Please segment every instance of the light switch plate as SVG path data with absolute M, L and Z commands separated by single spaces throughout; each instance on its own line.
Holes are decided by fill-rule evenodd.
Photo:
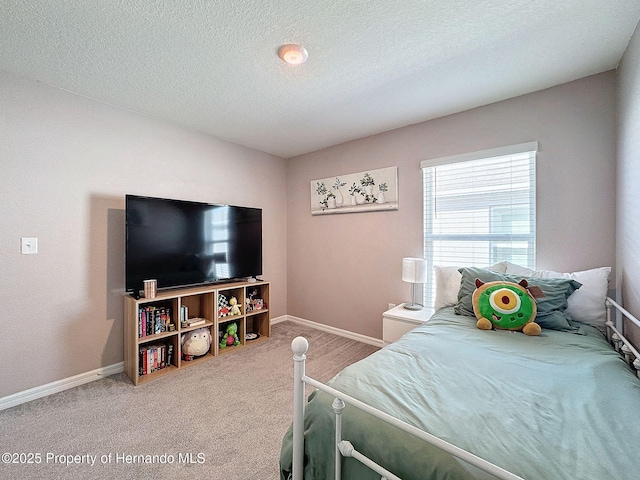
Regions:
M 34 237 L 21 237 L 21 254 L 25 255 L 25 254 L 29 255 L 38 254 L 38 239 Z

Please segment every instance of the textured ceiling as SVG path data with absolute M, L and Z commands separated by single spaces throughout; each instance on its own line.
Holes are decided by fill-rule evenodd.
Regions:
M 292 0 L 0 0 L 0 70 L 30 78 L 94 99 L 214 135 L 219 138 L 287 158 L 351 140 L 553 86 L 616 67 L 640 18 L 640 0 L 565 0 L 346 0 L 342 1 Z M 302 43 L 309 52 L 309 61 L 298 68 L 285 65 L 275 54 L 283 43 Z

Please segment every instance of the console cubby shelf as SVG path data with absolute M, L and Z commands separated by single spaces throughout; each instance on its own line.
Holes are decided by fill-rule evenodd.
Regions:
M 237 282 L 159 291 L 155 298 L 135 298 L 129 295 L 124 297 L 124 311 L 125 373 L 136 386 L 164 375 L 214 358 L 264 341 L 270 337 L 269 294 L 269 282 L 252 282 Z M 206 354 L 188 361 L 182 357 L 182 335 L 205 327 L 211 335 L 211 346 Z M 236 322 L 239 345 L 219 347 L 227 326 Z M 184 315 L 190 320 L 200 322 L 193 325 L 180 322 Z M 232 298 L 236 299 L 234 310 Z

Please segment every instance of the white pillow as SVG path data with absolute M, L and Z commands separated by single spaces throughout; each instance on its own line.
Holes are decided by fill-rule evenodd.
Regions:
M 568 306 L 565 311 L 574 319 L 598 327 L 603 327 L 606 321 L 606 312 L 605 301 L 608 291 L 609 276 L 611 271 L 611 267 L 602 267 L 578 272 L 566 273 L 544 270 L 535 271 L 513 264 L 506 262 L 506 273 L 541 278 L 566 278 L 578 281 L 583 285 L 567 298 Z
M 458 301 L 458 294 L 462 277 L 461 273 L 457 270 L 462 267 L 454 266 L 440 266 L 434 265 L 436 290 L 434 302 L 434 309 L 437 310 L 444 307 L 455 305 Z M 506 262 L 501 262 L 486 268 L 490 270 L 501 273 L 506 273 Z
M 436 310 L 448 306 L 452 306 L 456 304 L 458 300 L 458 293 L 462 276 L 457 267 L 445 266 L 447 267 L 434 266 L 435 276 L 436 290 L 434 302 L 434 309 Z

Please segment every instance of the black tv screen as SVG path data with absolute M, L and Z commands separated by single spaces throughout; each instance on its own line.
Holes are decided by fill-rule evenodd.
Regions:
M 226 280 L 254 277 L 262 274 L 262 210 L 257 208 L 223 205 L 131 195 L 126 195 L 126 226 L 125 271 L 127 291 L 137 293 L 143 288 L 143 280 L 156 279 L 158 289 L 215 282 Z

